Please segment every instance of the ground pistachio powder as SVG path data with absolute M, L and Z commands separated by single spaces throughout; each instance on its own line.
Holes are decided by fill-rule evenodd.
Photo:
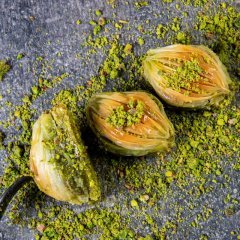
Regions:
M 9 71 L 11 67 L 10 66 L 6 61 L 2 60 L 0 60 L 0 81 L 2 81 L 4 77 Z
M 207 81 L 200 75 L 204 73 L 205 73 L 204 69 L 202 68 L 197 60 L 192 58 L 188 61 L 184 61 L 183 63 L 178 63 L 181 65 L 176 68 L 176 71 L 170 72 L 163 72 L 162 74 L 165 79 L 166 79 L 167 83 L 167 87 L 169 87 L 179 92 L 182 88 L 186 90 L 185 94 L 189 94 L 189 91 L 197 92 L 198 93 L 202 91 L 197 87 L 193 87 L 192 84 L 194 83 L 198 83 L 201 81 Z
M 143 102 L 139 100 L 135 101 L 134 100 L 130 100 L 128 104 L 125 106 L 123 105 L 119 106 L 112 110 L 112 111 L 108 117 L 107 117 L 106 121 L 113 126 L 118 128 L 129 127 L 140 122 L 144 114 L 144 104 Z

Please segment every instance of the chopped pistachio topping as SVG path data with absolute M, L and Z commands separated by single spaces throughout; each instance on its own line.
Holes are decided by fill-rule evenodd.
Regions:
M 187 94 L 189 91 L 202 92 L 200 88 L 192 86 L 192 83 L 197 83 L 201 81 L 208 81 L 200 75 L 205 72 L 203 68 L 199 65 L 199 63 L 197 59 L 192 58 L 190 61 L 185 61 L 178 63 L 178 61 L 175 62 L 180 65 L 174 70 L 167 72 L 163 72 L 162 75 L 166 78 L 167 82 L 167 86 L 179 92 L 182 88 L 183 89 L 187 90 Z
M 129 127 L 135 124 L 140 122 L 144 114 L 144 104 L 143 102 L 139 100 L 135 101 L 136 100 L 130 100 L 128 104 L 124 106 L 123 105 L 119 106 L 112 110 L 112 111 L 108 117 L 107 120 L 108 124 L 109 122 L 112 126 L 119 127 L 124 127 L 128 126 Z

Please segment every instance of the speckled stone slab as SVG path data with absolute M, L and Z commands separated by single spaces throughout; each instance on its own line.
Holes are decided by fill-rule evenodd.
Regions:
M 178 1 L 172 3 L 173 10 L 169 16 L 159 13 L 165 11 L 165 5 L 156 0 L 149 1 L 149 5 L 138 10 L 134 6 L 130 1 L 117 0 L 117 7 L 113 8 L 104 0 L 30 0 L 0 0 L 0 59 L 8 59 L 13 67 L 0 85 L 0 94 L 4 97 L 0 104 L 0 118 L 3 122 L 8 119 L 8 115 L 11 108 L 5 105 L 6 101 L 12 102 L 14 106 L 19 104 L 23 96 L 31 91 L 31 87 L 38 82 L 36 76 L 31 70 L 37 56 L 43 56 L 50 61 L 58 56 L 52 65 L 55 67 L 51 70 L 51 74 L 57 74 L 63 72 L 71 73 L 71 76 L 65 79 L 58 85 L 41 96 L 33 103 L 33 107 L 37 109 L 37 114 L 50 107 L 50 102 L 54 95 L 62 89 L 73 88 L 76 84 L 84 83 L 97 73 L 99 67 L 105 56 L 101 51 L 85 58 L 87 48 L 81 47 L 92 30 L 89 21 L 96 18 L 95 10 L 100 9 L 106 19 L 128 20 L 130 26 L 136 26 L 129 30 L 119 30 L 120 39 L 121 43 L 136 43 L 140 34 L 136 27 L 148 19 L 154 24 L 167 22 L 177 16 L 174 6 Z M 229 194 L 233 197 L 239 198 L 240 189 L 239 174 L 228 168 L 227 172 L 231 177 L 228 188 L 216 188 L 211 192 L 203 195 L 195 201 L 195 205 L 199 205 L 193 210 L 185 213 L 188 217 L 187 221 L 180 223 L 174 239 L 197 239 L 204 234 L 211 240 L 225 240 L 236 239 L 236 235 L 231 237 L 230 232 L 240 228 L 240 211 L 227 218 L 222 211 L 224 198 Z M 9 224 L 6 217 L 0 223 L 0 240 L 27 240 L 34 239 L 34 231 L 27 228 Z M 162 202 L 162 216 L 163 222 L 166 216 L 171 216 L 174 210 L 170 207 L 172 203 L 185 207 L 189 204 L 183 192 L 176 187 L 174 195 Z M 125 190 L 117 191 L 123 187 L 116 181 L 114 188 L 106 186 L 107 197 L 101 206 L 112 206 L 115 201 L 119 202 L 129 196 Z M 201 222 L 202 228 L 193 228 L 190 224 L 193 219 L 201 210 L 204 205 L 214 210 L 211 219 Z M 143 47 L 136 44 L 134 52 L 138 55 L 144 54 L 147 49 L 161 46 L 162 41 L 147 35 Z M 188 15 L 184 20 L 189 26 L 191 31 L 196 34 L 191 27 L 199 9 L 188 6 L 183 6 Z M 17 133 L 15 127 L 5 130 L 8 142 Z M 4 164 L 3 164 L 6 153 L 2 151 L 0 158 L 0 172 L 3 172 Z M 20 62 L 16 60 L 18 53 L 24 53 L 24 57 Z M 103 162 L 101 171 L 108 168 L 107 162 Z M 104 34 L 109 35 L 117 29 L 109 28 L 109 32 Z M 141 224 L 141 220 L 135 220 L 135 227 Z M 204 43 L 203 39 L 196 37 L 198 43 Z M 77 19 L 81 19 L 81 25 L 76 24 Z M 90 236 L 90 239 L 97 239 L 97 236 Z M 148 233 L 150 229 L 144 229 L 143 232 Z M 80 60 L 75 54 L 81 55 Z M 84 209 L 76 207 L 79 211 Z M 214 9 L 215 5 L 209 6 Z

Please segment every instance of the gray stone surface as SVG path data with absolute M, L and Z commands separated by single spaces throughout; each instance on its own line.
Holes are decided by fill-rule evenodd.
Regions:
M 39 114 L 50 106 L 50 101 L 55 93 L 65 88 L 73 88 L 76 83 L 85 82 L 97 73 L 99 66 L 104 58 L 104 54 L 101 50 L 97 53 L 85 58 L 87 48 L 81 46 L 93 27 L 87 23 L 96 17 L 94 13 L 95 9 L 101 9 L 107 19 L 125 19 L 130 21 L 130 26 L 138 25 L 148 19 L 154 24 L 168 21 L 177 14 L 173 10 L 169 16 L 165 14 L 155 15 L 165 11 L 160 1 L 151 1 L 150 5 L 138 11 L 130 4 L 126 5 L 124 1 L 118 1 L 118 7 L 114 9 L 104 1 L 96 0 L 89 1 L 85 0 L 11 0 L 0 0 L 0 59 L 9 59 L 13 68 L 6 77 L 4 82 L 0 82 L 0 91 L 3 96 L 0 106 L 0 114 L 1 120 L 7 120 L 11 107 L 6 107 L 4 103 L 8 100 L 16 105 L 20 104 L 22 97 L 31 91 L 31 86 L 37 84 L 37 78 L 32 71 L 32 64 L 37 56 L 43 56 L 50 61 L 61 51 L 61 55 L 53 64 L 52 74 L 57 74 L 63 72 L 70 72 L 71 76 L 52 89 L 48 91 L 36 100 L 33 105 Z M 229 233 L 239 228 L 240 222 L 240 211 L 227 219 L 222 210 L 223 199 L 229 194 L 239 198 L 240 187 L 239 175 L 227 168 L 225 172 L 231 175 L 229 187 L 225 189 L 216 186 L 213 192 L 204 195 L 195 201 L 197 207 L 192 211 L 185 212 L 189 220 L 181 224 L 176 235 L 176 239 L 199 239 L 200 234 L 206 234 L 211 240 L 229 240 L 235 238 Z M 22 228 L 16 225 L 9 225 L 6 218 L 0 224 L 0 240 L 29 240 L 34 238 L 34 232 L 26 228 Z M 185 198 L 188 194 L 175 188 L 175 194 L 162 205 L 162 221 L 173 214 L 173 210 L 169 208 L 171 202 L 178 202 L 182 207 L 186 207 L 188 203 Z M 191 228 L 190 223 L 196 214 L 201 212 L 203 205 L 213 209 L 214 218 L 201 223 L 203 228 Z M 116 188 L 110 190 L 102 206 L 109 206 L 121 201 L 128 195 L 122 189 L 118 195 L 118 190 L 123 188 L 116 183 Z M 122 42 L 136 42 L 139 34 L 136 27 L 130 30 L 120 31 Z M 135 49 L 138 55 L 145 53 L 147 49 L 161 45 L 161 41 L 149 36 L 143 48 L 136 45 Z M 186 6 L 186 10 L 190 16 L 184 20 L 191 26 L 193 18 L 198 10 Z M 14 127 L 7 130 L 7 140 L 10 141 L 16 133 Z M 0 171 L 4 168 L 3 160 L 5 156 L 4 151 L 1 156 Z M 15 60 L 19 53 L 24 53 L 25 57 L 20 61 Z M 74 23 L 79 19 L 83 22 L 80 26 Z M 102 169 L 107 168 L 107 162 L 103 162 Z M 202 43 L 203 39 L 199 38 L 196 43 Z M 76 54 L 81 54 L 81 59 L 76 58 Z M 139 230 L 147 233 L 149 229 Z M 107 34 L 111 34 L 111 26 Z M 93 235 L 91 239 L 98 239 Z M 7 89 L 11 89 L 11 95 Z M 136 225 L 142 221 L 136 221 Z

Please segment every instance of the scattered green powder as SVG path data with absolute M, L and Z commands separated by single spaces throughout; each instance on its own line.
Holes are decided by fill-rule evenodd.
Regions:
M 166 27 L 161 24 L 159 24 L 156 29 L 156 32 L 157 36 L 159 39 L 164 38 L 168 30 L 167 27 Z
M 93 26 L 97 25 L 95 21 L 94 20 L 90 20 L 89 23 L 89 24 Z
M 185 5 L 190 5 L 196 7 L 204 6 L 208 1 L 206 0 L 181 0 L 179 1 Z M 167 3 L 171 3 L 175 1 L 173 0 L 163 0 L 163 2 Z
M 198 18 L 198 22 L 194 28 L 198 30 L 203 33 L 204 37 L 208 40 L 210 40 L 210 46 L 214 51 L 219 56 L 221 61 L 230 69 L 232 69 L 232 66 L 235 66 L 235 60 L 239 62 L 239 39 L 240 33 L 238 27 L 240 17 L 240 13 L 236 9 L 231 6 L 227 8 L 224 4 L 220 4 L 218 12 L 216 12 L 213 14 L 205 14 L 199 13 Z M 240 72 L 239 68 L 234 68 L 233 73 L 238 76 L 240 76 Z
M 11 67 L 10 66 L 6 61 L 2 60 L 0 60 L 0 81 L 2 81 L 4 77 L 9 71 Z
M 131 202 L 131 206 L 134 208 L 139 208 L 138 202 L 136 200 L 132 200 Z
M 106 121 L 112 125 L 113 126 L 118 128 L 129 127 L 140 122 L 144 114 L 144 104 L 142 101 L 136 100 L 138 101 L 130 100 L 128 104 L 125 106 L 123 105 L 119 106 L 112 110 L 112 111 L 108 117 L 107 117 Z
M 120 24 L 116 22 L 114 25 L 116 29 L 120 29 L 118 30 L 122 29 L 122 24 Z
M 132 52 L 132 48 L 133 48 L 131 44 L 127 43 L 129 44 L 126 44 L 125 48 L 124 46 L 124 52 L 127 56 L 128 55 Z
M 98 25 L 100 26 L 104 26 L 107 22 L 105 18 L 101 17 L 98 19 Z
M 95 26 L 93 30 L 93 34 L 96 35 L 101 31 L 101 26 L 97 25 L 98 26 Z
M 80 25 L 81 24 L 81 20 L 79 18 L 76 22 L 77 25 Z
M 176 16 L 173 20 L 173 21 L 170 28 L 171 28 L 172 31 L 176 32 L 180 31 L 180 24 L 178 16 L 177 18 Z
M 4 134 L 1 130 L 0 132 L 0 150 L 3 150 L 4 149 L 4 145 L 3 140 L 4 142 L 5 136 Z
M 147 1 L 136 1 L 134 4 L 134 6 L 138 9 L 143 8 L 141 7 L 145 7 L 149 5 L 149 2 Z
M 175 0 L 163 0 L 164 3 L 171 3 Z
M 138 44 L 141 46 L 145 43 L 144 39 L 141 37 L 139 37 L 138 40 Z
M 24 56 L 24 54 L 23 53 L 19 53 L 17 56 L 17 60 L 19 60 L 23 58 Z
M 8 217 L 13 223 L 26 226 L 38 232 L 35 239 L 84 239 L 93 235 L 100 239 L 136 239 L 140 240 L 176 238 L 176 232 L 180 231 L 179 226 L 186 221 L 199 206 L 198 198 L 219 188 L 224 189 L 229 188 L 231 178 L 226 173 L 226 169 L 230 167 L 234 171 L 240 171 L 240 164 L 238 155 L 240 147 L 239 135 L 240 111 L 236 96 L 239 95 L 239 84 L 236 80 L 240 72 L 235 64 L 238 60 L 239 49 L 238 39 L 239 33 L 237 29 L 239 20 L 239 14 L 236 9 L 227 6 L 223 3 L 216 7 L 215 12 L 207 11 L 200 8 L 205 6 L 205 0 L 187 1 L 181 0 L 184 4 L 198 7 L 195 29 L 210 48 L 214 50 L 231 72 L 233 80 L 232 93 L 219 108 L 213 111 L 181 112 L 177 114 L 172 110 L 165 110 L 176 130 L 176 147 L 167 155 L 156 155 L 154 159 L 137 159 L 130 163 L 121 158 L 115 157 L 107 162 L 108 169 L 104 180 L 109 191 L 115 188 L 116 179 L 112 176 L 119 174 L 118 180 L 123 189 L 116 188 L 120 197 L 123 192 L 126 196 L 126 201 L 114 200 L 114 206 L 108 207 L 101 205 L 96 205 L 90 209 L 79 213 L 66 204 L 58 205 L 55 201 L 48 198 L 32 185 L 24 187 L 15 198 Z M 121 45 L 117 36 L 107 37 L 92 36 L 88 38 L 87 45 L 93 52 L 102 51 L 107 47 L 105 60 L 100 67 L 97 75 L 91 78 L 85 87 L 80 85 L 71 90 L 67 89 L 59 92 L 53 99 L 52 104 L 64 102 L 79 119 L 84 119 L 84 108 L 78 104 L 88 99 L 95 93 L 103 91 L 107 84 L 111 83 L 112 89 L 121 91 L 142 89 L 141 80 L 141 57 L 136 56 L 129 45 Z M 9 122 L 1 122 L 3 127 L 10 127 L 16 118 L 22 121 L 22 134 L 6 147 L 2 146 L 8 151 L 9 156 L 6 160 L 7 165 L 2 180 L 2 186 L 8 186 L 19 176 L 30 174 L 28 163 L 30 146 L 32 121 L 35 112 L 32 108 L 32 101 L 38 98 L 49 88 L 54 87 L 67 76 L 57 77 L 56 83 L 50 84 L 52 80 L 43 75 L 51 70 L 46 66 L 41 74 L 36 74 L 40 82 L 32 87 L 32 93 L 28 96 L 24 97 L 22 105 L 18 106 L 11 114 Z M 157 37 L 163 40 L 164 45 L 171 43 L 187 41 L 194 44 L 199 41 L 193 36 L 188 37 L 180 18 L 174 20 L 165 25 L 152 26 L 153 37 Z M 202 205 L 200 211 L 191 219 L 190 230 L 196 229 L 202 230 L 201 226 L 207 221 L 211 221 L 215 211 Z M 169 200 L 176 195 L 172 186 L 181 190 L 187 200 L 187 206 L 178 203 L 176 197 L 174 203 Z M 238 207 L 239 203 L 227 196 L 223 204 L 232 203 L 231 208 L 224 207 L 223 212 L 228 215 L 234 213 L 233 209 Z M 171 211 L 167 217 L 161 200 L 168 203 Z M 141 236 L 139 232 L 147 228 L 151 234 Z M 135 217 L 143 223 L 134 228 Z M 236 229 L 230 233 L 236 238 L 240 230 Z M 103 162 L 107 155 L 100 153 L 98 157 Z M 116 1 L 108 0 L 114 9 L 117 5 Z M 43 64 L 44 59 L 39 56 L 38 61 Z M 207 239 L 206 235 L 202 234 L 199 239 Z M 166 0 L 163 2 L 174 2 L 171 0 Z M 124 72 L 128 72 L 128 76 L 124 76 Z M 97 22 L 91 22 L 95 27 Z M 31 208 L 32 215 L 28 216 Z M 145 25 L 141 22 L 136 25 Z
M 109 239 L 131 239 L 134 237 L 134 233 L 130 229 L 126 228 L 126 223 L 123 223 L 119 217 L 119 215 L 113 211 L 110 211 L 104 208 L 100 210 L 96 209 L 88 210 L 84 213 L 76 214 L 73 210 L 67 209 L 60 211 L 59 207 L 53 207 L 52 212 L 57 215 L 53 215 L 51 219 L 55 218 L 52 224 L 45 225 L 44 220 L 41 220 L 38 224 L 42 224 L 45 228 L 41 237 L 39 234 L 35 239 L 57 239 L 61 236 L 68 240 L 75 238 L 80 239 L 84 239 L 83 237 L 88 234 L 97 234 L 102 233 L 98 239 L 102 240 Z M 70 221 L 65 221 L 66 217 Z M 34 227 L 37 223 L 32 223 Z M 56 223 L 60 224 L 57 227 Z M 79 223 L 78 226 L 74 224 Z
M 190 40 L 188 34 L 187 34 L 183 32 L 178 32 L 176 36 L 177 40 L 178 43 L 187 44 L 191 43 L 190 42 Z
M 99 10 L 96 10 L 95 12 L 96 16 L 101 16 L 102 14 L 103 13 Z
M 119 52 L 122 50 L 118 45 L 114 44 L 113 44 L 109 52 L 109 56 L 104 63 L 100 74 L 106 75 L 106 78 L 108 75 L 110 79 L 114 79 L 120 76 L 121 72 L 121 71 L 125 69 L 125 65 L 122 60 L 122 58 L 123 57 L 119 56 Z

